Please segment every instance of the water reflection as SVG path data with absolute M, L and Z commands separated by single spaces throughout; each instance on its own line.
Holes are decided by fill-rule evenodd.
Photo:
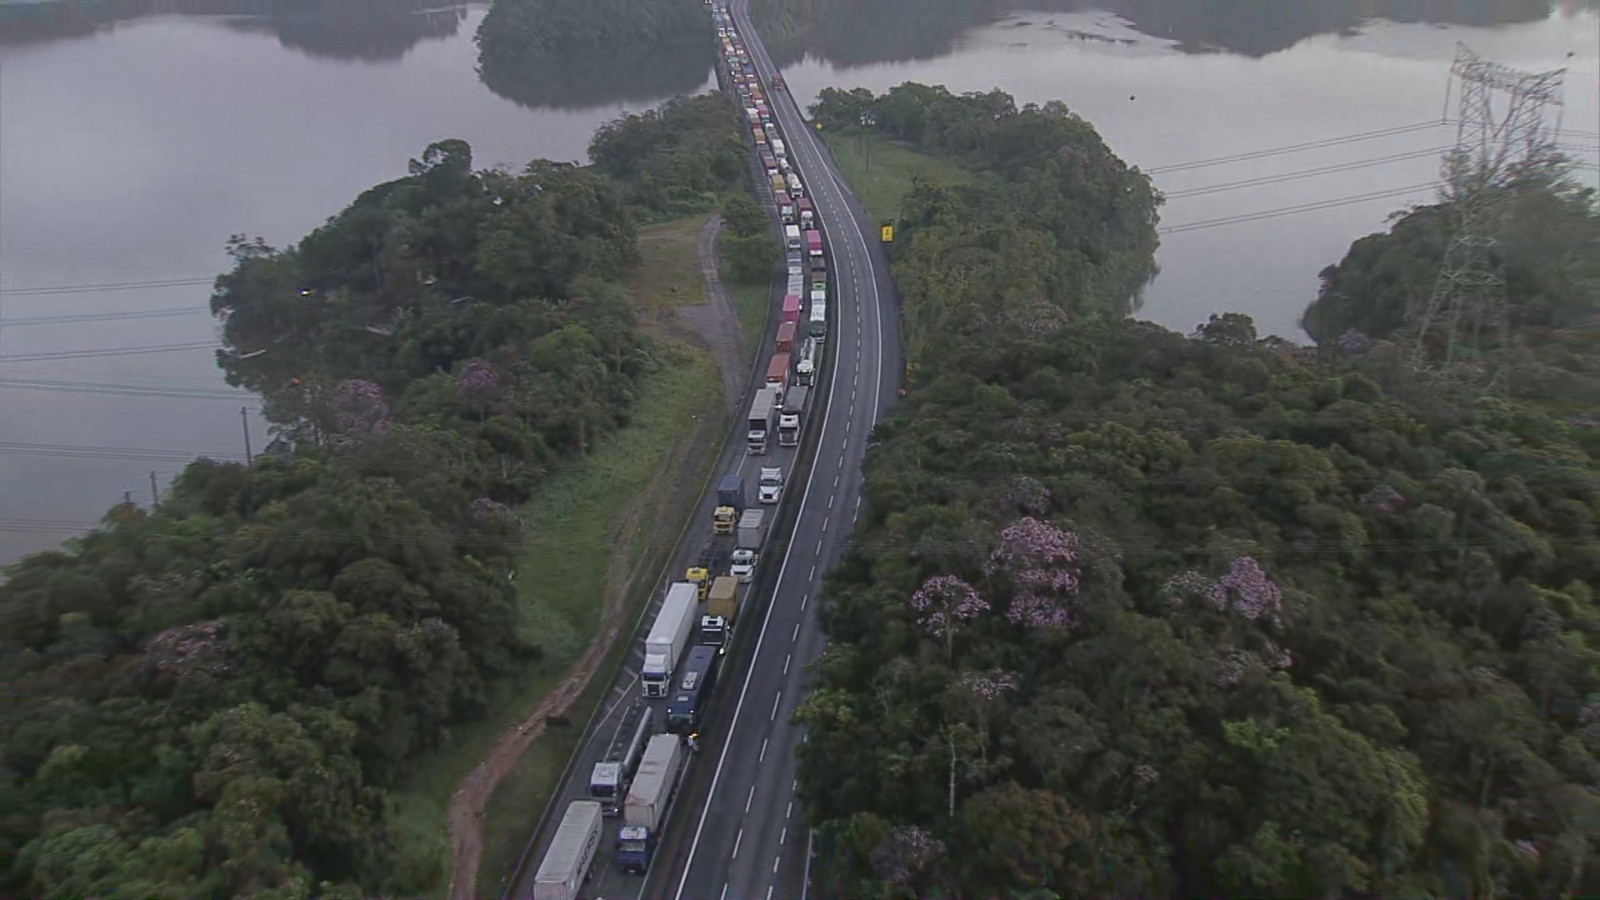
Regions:
M 773 34 L 768 45 L 779 65 L 796 62 L 809 52 L 839 66 L 928 59 L 948 54 L 963 31 L 1021 12 L 1111 12 L 1142 33 L 1170 41 L 1180 49 L 1193 52 L 1228 52 L 1257 57 L 1277 52 L 1318 34 L 1349 32 L 1368 19 L 1479 26 L 1534 22 L 1549 15 L 1550 0 L 753 0 L 762 31 Z M 1595 0 L 1568 1 L 1568 5 L 1595 7 Z
M 64 0 L 60 1 L 0 5 L 0 44 L 15 45 L 87 37 L 114 27 L 119 23 L 149 16 L 172 15 L 216 18 L 230 28 L 275 34 L 281 45 L 314 57 L 344 60 L 380 61 L 397 59 L 423 40 L 448 38 L 456 34 L 467 13 L 463 7 L 442 8 L 430 0 L 99 0 Z
M 580 109 L 615 103 L 644 103 L 704 89 L 711 82 L 714 46 L 709 30 L 688 37 L 601 49 L 554 53 L 530 51 L 504 63 L 487 57 L 480 59 L 479 74 L 484 84 L 497 94 L 529 108 Z

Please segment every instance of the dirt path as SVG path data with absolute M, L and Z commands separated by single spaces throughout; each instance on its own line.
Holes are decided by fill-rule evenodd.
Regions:
M 603 581 L 604 606 L 598 634 L 551 691 L 542 697 L 522 722 L 499 737 L 486 758 L 462 780 L 452 798 L 446 817 L 452 848 L 452 876 L 449 891 L 452 900 L 470 900 L 477 897 L 477 878 L 483 851 L 485 812 L 495 787 L 545 729 L 548 717 L 565 715 L 585 689 L 631 619 L 625 618 L 626 602 L 643 578 L 654 573 L 665 561 L 648 552 L 628 570 L 622 570 L 627 554 L 617 554 Z M 713 352 L 721 369 L 726 402 L 731 413 L 741 399 L 748 362 L 743 351 L 739 322 L 718 275 L 713 245 L 721 226 L 720 216 L 712 215 L 702 230 L 695 248 L 707 283 L 708 303 L 678 311 L 701 345 Z M 652 512 L 656 524 L 648 538 L 648 547 L 674 547 L 682 518 L 672 513 L 692 509 L 700 486 L 692 480 L 671 476 L 661 479 L 632 502 L 624 512 L 614 536 L 620 541 L 643 527 L 643 520 Z M 690 439 L 675 447 L 662 472 L 701 471 L 719 450 L 725 422 L 706 416 Z
M 707 303 L 699 306 L 680 308 L 681 318 L 698 334 L 698 342 L 712 350 L 720 368 L 727 407 L 730 414 L 740 406 L 750 364 L 736 311 L 721 281 L 715 253 L 715 243 L 723 223 L 720 215 L 712 215 L 701 230 L 696 249 L 707 292 Z

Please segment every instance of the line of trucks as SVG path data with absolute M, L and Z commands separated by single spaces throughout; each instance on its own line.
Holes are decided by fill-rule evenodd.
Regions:
M 614 845 L 617 867 L 628 873 L 647 873 L 691 754 L 683 736 L 694 734 L 704 720 L 723 656 L 730 645 L 746 586 L 753 582 L 768 535 L 767 508 L 780 503 L 785 483 L 782 467 L 760 467 L 755 503 L 751 503 L 742 474 L 725 475 L 718 486 L 710 543 L 680 581 L 670 584 L 645 639 L 640 673 L 641 693 L 623 712 L 600 761 L 592 765 L 588 799 L 570 802 L 535 875 L 532 900 L 576 900 L 589 876 L 608 818 L 621 818 Z M 789 278 L 774 352 L 763 386 L 752 400 L 746 446 L 751 454 L 766 454 L 773 432 L 780 447 L 799 447 L 805 414 L 827 332 L 827 262 L 815 209 L 794 170 L 749 56 L 728 15 L 724 0 L 710 4 L 723 54 L 723 73 L 739 97 L 783 224 L 789 256 Z

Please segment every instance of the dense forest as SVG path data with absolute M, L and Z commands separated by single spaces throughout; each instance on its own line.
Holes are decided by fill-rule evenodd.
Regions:
M 988 175 L 973 189 L 918 183 L 907 198 L 893 259 L 916 369 L 901 407 L 875 430 L 854 546 L 825 589 L 822 616 L 831 644 L 815 667 L 819 686 L 797 714 L 811 732 L 800 750 L 800 790 L 821 840 L 820 894 L 861 897 L 1270 896 L 1571 896 L 1599 891 L 1600 745 L 1600 450 L 1593 429 L 1515 397 L 1447 395 L 1410 380 L 1368 340 L 1310 349 L 1259 338 L 1247 316 L 1216 315 L 1189 337 L 1119 315 L 1152 265 L 1154 207 L 1149 187 L 1063 109 L 1013 110 L 997 94 L 956 98 L 905 85 L 901 96 L 938 98 L 915 105 L 834 93 L 817 110 L 845 130 L 863 102 L 882 128 L 930 152 L 954 154 Z M 1324 281 L 1349 285 L 1383 283 L 1383 261 L 1426 255 L 1366 240 Z M 1594 197 L 1564 189 L 1559 217 L 1595 223 Z M 1596 308 L 1595 281 L 1579 296 L 1548 289 L 1564 309 Z M 1368 314 L 1323 307 L 1330 334 Z
M 251 467 L 199 460 L 184 471 L 155 511 L 116 506 L 96 532 L 9 566 L 0 589 L 3 757 L 0 850 L 9 861 L 0 889 L 14 896 L 412 896 L 438 883 L 441 839 L 395 813 L 387 791 L 421 753 L 449 740 L 451 724 L 482 715 L 496 680 L 539 651 L 540 635 L 519 632 L 511 580 L 528 498 L 556 465 L 585 453 L 626 418 L 636 383 L 654 363 L 621 281 L 635 259 L 635 223 L 700 198 L 704 208 L 743 177 L 724 149 L 739 136 L 723 98 L 707 95 L 605 129 L 595 140 L 596 169 L 536 161 L 520 173 L 473 171 L 470 148 L 460 140 L 432 144 L 403 178 L 369 189 L 341 213 L 288 249 L 235 237 L 233 269 L 218 279 L 212 301 L 228 347 L 218 357 L 230 381 L 260 393 L 277 437 Z M 641 127 L 652 141 L 625 141 Z
M 715 40 L 705 5 L 695 0 L 495 0 L 476 34 L 480 79 L 496 93 L 529 107 L 582 108 L 621 101 L 654 100 L 696 90 L 711 80 Z

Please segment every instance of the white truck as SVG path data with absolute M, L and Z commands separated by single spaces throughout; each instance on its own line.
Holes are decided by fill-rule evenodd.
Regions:
M 665 598 L 644 644 L 644 659 L 640 675 L 643 696 L 647 698 L 659 698 L 667 696 L 678 660 L 686 648 L 696 620 L 699 588 L 691 582 L 677 582 L 670 585 Z
M 731 555 L 730 574 L 742 583 L 752 582 L 766 534 L 765 510 L 757 508 L 744 510 L 738 523 L 737 536 L 737 547 Z
M 666 818 L 687 755 L 678 736 L 673 734 L 659 734 L 650 740 L 623 808 L 623 826 L 619 831 L 616 846 L 617 862 L 622 871 L 632 873 L 648 872 L 661 828 Z
M 774 426 L 779 405 L 778 400 L 779 393 L 776 389 L 769 386 L 757 392 L 753 399 L 747 422 L 747 451 L 754 455 L 766 454 L 770 436 Z
M 797 381 L 799 385 L 809 387 L 814 384 L 817 365 L 817 343 L 814 338 L 807 337 L 801 344 L 796 369 Z
M 786 147 L 781 138 L 772 138 L 771 145 L 774 155 L 780 159 L 786 158 Z
M 791 198 L 799 198 L 804 194 L 804 190 L 802 182 L 796 174 L 791 172 L 787 176 L 787 182 L 789 193 Z
M 533 900 L 576 900 L 580 889 L 588 876 L 600 841 L 602 826 L 601 803 L 579 799 L 570 803 L 535 876 L 532 895 Z
M 798 225 L 788 224 L 784 228 L 786 248 L 791 251 L 799 251 L 803 247 L 800 229 Z
M 758 497 L 760 504 L 775 504 L 779 502 L 784 484 L 784 475 L 781 467 L 762 467 L 759 474 L 758 489 Z M 780 445 L 782 441 L 781 429 L 782 422 L 780 417 Z
M 778 421 L 778 445 L 785 447 L 795 447 L 799 445 L 803 418 L 810 389 L 802 386 L 791 389 L 786 397 Z

